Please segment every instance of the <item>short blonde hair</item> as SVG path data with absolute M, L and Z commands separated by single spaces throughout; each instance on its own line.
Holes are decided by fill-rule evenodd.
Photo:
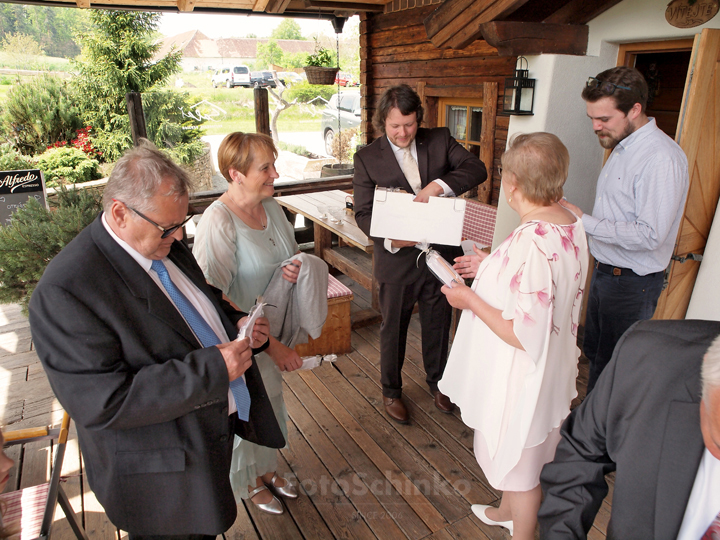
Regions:
M 544 132 L 531 133 L 515 135 L 510 141 L 508 150 L 503 154 L 501 161 L 504 171 L 512 173 L 516 179 L 518 188 L 529 202 L 537 204 L 548 205 L 561 199 L 563 195 L 563 186 L 567 178 L 569 166 L 569 151 L 556 135 Z
M 226 136 L 221 143 L 219 147 L 217 156 L 218 160 L 218 166 L 223 177 L 230 183 L 232 183 L 232 179 L 229 172 L 230 169 L 234 169 L 246 176 L 258 152 L 264 150 L 272 154 L 276 160 L 278 153 L 271 137 L 264 134 L 254 133 L 250 133 L 234 132 Z

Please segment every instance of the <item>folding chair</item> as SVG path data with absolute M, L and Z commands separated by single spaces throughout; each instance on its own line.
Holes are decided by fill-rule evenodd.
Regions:
M 6 446 L 52 439 L 58 439 L 55 448 L 55 455 L 49 483 L 1 494 L 0 499 L 4 507 L 3 525 L 10 529 L 17 529 L 20 524 L 20 540 L 48 539 L 53 521 L 56 506 L 58 502 L 78 540 L 88 540 L 88 537 L 78 520 L 60 483 L 60 478 L 71 419 L 65 412 L 59 429 L 33 428 L 4 432 Z

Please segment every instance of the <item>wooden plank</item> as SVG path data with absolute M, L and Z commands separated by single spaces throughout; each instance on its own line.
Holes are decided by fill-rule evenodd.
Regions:
M 322 516 L 311 500 L 305 493 L 303 489 L 299 487 L 299 497 L 296 499 L 283 499 L 288 510 L 304 538 L 311 538 L 321 540 L 329 540 L 333 539 L 333 534 L 325 523 Z M 299 480 L 282 454 L 278 459 L 278 473 L 287 478 L 291 478 L 295 484 Z
M 288 424 L 288 448 L 283 450 L 283 454 L 300 481 L 304 492 L 310 499 L 317 510 L 321 514 L 326 525 L 334 535 L 348 537 L 374 539 L 374 536 L 366 523 L 358 518 L 356 508 L 348 498 L 342 488 L 315 453 L 293 423 Z M 280 531 L 280 534 L 270 536 L 262 535 L 268 538 L 289 538 L 285 531 Z
M 424 20 L 432 13 L 437 10 L 438 5 L 430 5 L 408 10 L 397 11 L 379 16 L 371 17 L 368 22 L 368 28 L 367 33 L 374 34 L 383 31 L 396 28 L 401 28 L 409 26 L 418 26 L 422 25 Z
M 436 13 L 447 6 L 447 10 L 455 12 L 456 16 L 451 21 L 444 25 L 432 36 L 428 35 L 432 43 L 437 47 L 463 48 L 480 36 L 480 25 L 495 20 L 501 20 L 525 4 L 528 0 L 488 0 L 472 2 L 465 10 L 461 4 L 464 0 L 447 0 Z M 453 7 L 452 2 L 458 3 L 458 8 Z
M 492 186 L 492 179 L 495 171 L 494 162 L 495 131 L 497 112 L 498 88 L 498 84 L 493 82 L 483 83 L 483 105 L 481 133 L 480 158 L 486 166 L 488 173 L 488 179 L 478 187 L 478 201 L 485 203 L 489 203 L 491 198 Z
M 503 539 L 512 538 L 506 529 L 496 526 L 490 526 L 485 524 L 481 521 L 472 513 L 466 517 L 449 526 L 447 530 L 453 538 L 469 538 L 498 540 Z
M 285 379 L 292 392 L 286 392 L 286 401 L 294 423 L 338 484 L 349 488 L 344 490 L 357 510 L 358 518 L 363 519 L 379 538 L 390 538 L 405 535 L 411 538 L 421 538 L 427 535 L 430 531 L 383 476 L 347 433 L 339 427 L 334 418 L 306 384 L 300 376 L 295 374 Z M 328 365 L 322 370 L 333 369 Z
M 266 88 L 254 88 L 254 100 L 255 122 L 256 132 L 270 136 L 270 122 L 268 98 L 268 92 Z
M 620 2 L 622 0 L 571 0 L 567 4 L 542 21 L 547 23 L 568 24 L 586 24 Z
M 244 505 L 242 503 L 237 505 L 237 518 L 229 530 L 223 533 L 227 540 L 261 540 L 254 528 L 252 520 L 246 510 Z
M 408 78 L 421 78 L 426 79 L 430 78 L 451 77 L 446 83 L 451 84 L 463 85 L 460 81 L 462 77 L 473 77 L 476 81 L 478 77 L 505 76 L 516 66 L 514 57 L 486 57 L 482 63 L 478 63 L 476 59 L 462 58 L 457 58 L 445 60 L 435 60 L 406 64 L 373 64 L 372 71 L 373 77 L 377 79 Z
M 313 374 L 299 373 L 308 385 L 368 455 L 373 454 L 373 461 L 425 522 L 432 532 L 442 528 L 447 521 L 451 522 L 462 517 L 460 497 L 443 483 L 435 470 L 430 467 L 417 450 L 398 435 L 397 431 L 416 430 L 416 426 L 391 425 L 385 416 L 377 412 L 371 404 L 335 370 L 325 370 L 320 374 L 321 380 Z M 392 459 L 395 464 L 388 463 L 389 458 L 381 448 L 393 449 Z
M 411 414 L 411 421 L 422 429 L 403 430 L 402 434 L 409 444 L 420 452 L 422 456 L 466 502 L 464 508 L 467 514 L 472 503 L 489 504 L 499 499 L 497 493 L 490 489 L 484 476 L 471 455 L 467 455 L 464 448 L 450 440 L 448 445 L 460 454 L 455 454 L 445 446 L 448 435 L 435 422 L 441 423 L 452 416 L 438 412 L 430 398 L 424 407 L 419 407 L 411 400 L 405 400 Z M 380 387 L 348 357 L 341 357 L 336 363 L 336 369 L 363 395 L 369 396 L 380 392 Z M 379 414 L 383 414 L 383 406 L 379 400 L 371 400 Z M 466 463 L 474 467 L 472 473 L 465 465 Z M 379 373 L 375 373 L 374 380 L 378 380 Z M 435 420 L 430 419 L 430 414 L 435 415 Z M 442 419 L 437 417 L 441 415 L 446 417 Z
M 195 6 L 195 0 L 177 0 L 177 6 L 179 11 L 182 12 L 192 12 Z
M 40 485 L 49 481 L 52 461 L 52 447 L 50 441 L 41 441 L 37 442 L 29 443 L 23 445 L 24 453 L 21 465 L 22 472 L 21 473 L 19 487 L 20 489 Z
M 372 286 L 372 263 L 371 256 L 355 248 L 349 246 L 330 249 L 325 249 L 322 251 L 324 260 L 355 281 L 363 287 L 370 291 Z
M 587 48 L 589 28 L 587 25 L 575 25 L 505 21 L 492 21 L 480 25 L 480 30 L 485 40 L 491 45 L 497 48 L 499 56 L 512 56 L 550 54 L 585 55 Z

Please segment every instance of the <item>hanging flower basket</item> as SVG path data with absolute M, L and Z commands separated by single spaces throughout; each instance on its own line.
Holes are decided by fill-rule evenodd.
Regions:
M 306 66 L 305 65 L 304 70 L 307 76 L 308 83 L 318 85 L 333 85 L 335 81 L 336 75 L 339 70 L 339 67 L 330 67 Z

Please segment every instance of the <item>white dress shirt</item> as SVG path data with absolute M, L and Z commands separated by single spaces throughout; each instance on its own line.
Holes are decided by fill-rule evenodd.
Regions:
M 677 540 L 700 540 L 720 511 L 720 461 L 716 458 L 705 448 L 683 519 Z

